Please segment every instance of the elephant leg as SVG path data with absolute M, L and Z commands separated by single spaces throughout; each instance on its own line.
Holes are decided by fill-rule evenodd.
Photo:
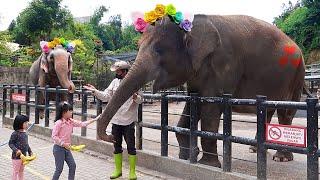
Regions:
M 294 109 L 278 109 L 277 111 L 279 124 L 286 125 L 290 125 L 292 124 L 292 120 L 296 112 L 296 110 Z M 293 153 L 285 150 L 277 150 L 277 151 L 273 156 L 273 160 L 279 162 L 283 162 L 292 161 L 293 159 Z
M 267 120 L 266 118 L 268 124 L 269 122 L 270 124 L 273 115 L 275 111 L 276 110 L 269 110 L 271 111 L 267 111 Z M 255 146 L 250 146 L 249 148 L 249 152 L 252 153 L 256 153 L 257 151 L 257 147 Z M 257 139 L 257 135 L 255 135 L 255 139 Z
M 189 135 L 187 135 L 176 133 L 176 137 L 179 144 L 179 158 L 182 159 L 186 160 L 189 159 L 189 153 L 190 153 L 189 149 L 190 143 L 189 139 Z M 179 127 L 186 128 L 190 129 L 190 116 L 189 118 L 190 112 L 190 108 L 189 103 L 186 103 L 182 114 L 183 114 L 180 118 L 180 119 L 177 125 Z M 198 149 L 198 154 L 199 152 L 199 147 Z
M 212 104 L 204 104 L 203 106 L 202 104 L 201 114 L 200 119 L 201 117 L 201 130 L 204 131 L 214 132 L 216 133 L 218 132 L 220 120 L 221 112 L 220 108 L 216 105 Z M 201 142 L 203 153 L 203 155 L 199 162 L 199 163 L 217 167 L 221 167 L 221 164 L 218 158 L 217 149 L 217 139 L 201 138 Z

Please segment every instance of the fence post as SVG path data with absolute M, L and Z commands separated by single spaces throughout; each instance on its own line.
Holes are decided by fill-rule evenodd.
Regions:
M 197 93 L 190 93 L 191 96 L 190 101 L 190 134 L 189 138 L 190 144 L 190 153 L 189 155 L 190 163 L 196 163 L 197 161 L 197 139 L 198 139 L 196 134 L 195 133 L 198 129 L 198 111 L 199 99 L 197 95 Z
M 224 94 L 223 97 L 224 108 L 223 115 L 223 133 L 224 137 L 223 142 L 223 171 L 229 172 L 231 171 L 231 167 L 232 159 L 231 160 L 232 152 L 232 143 L 230 139 L 230 138 L 232 135 L 232 108 L 230 104 L 229 103 L 229 99 L 230 99 L 232 95 L 230 94 Z
M 58 108 L 61 100 L 61 96 L 60 92 L 61 86 L 57 86 L 56 89 L 55 105 L 55 119 L 58 119 L 58 114 L 60 113 Z
M 257 178 L 260 179 L 267 179 L 266 176 L 267 161 L 266 156 L 265 139 L 265 134 L 266 124 L 265 126 L 266 120 L 266 106 L 263 104 L 262 103 L 266 101 L 266 96 L 263 96 L 257 95 Z
M 18 102 L 17 109 L 17 113 L 20 114 L 21 114 L 21 104 L 22 103 Z M 18 90 L 18 94 L 22 94 L 22 90 L 21 87 L 23 87 L 19 84 L 18 86 L 17 84 Z
M 30 105 L 29 107 L 30 99 L 30 92 L 29 85 L 26 85 L 26 114 L 29 118 L 30 116 Z
M 39 92 L 38 87 L 39 89 L 39 85 L 36 85 L 35 88 L 35 124 L 39 124 L 39 106 L 38 108 L 39 102 L 39 96 L 41 92 Z
M 139 104 L 138 109 L 138 122 L 136 124 L 136 147 L 138 150 L 142 150 L 142 126 L 140 126 L 140 122 L 141 123 L 143 119 L 142 118 L 142 112 L 143 108 L 142 104 Z
M 87 94 L 85 93 L 85 89 L 82 89 L 82 114 L 81 119 L 82 121 L 86 121 L 87 119 Z M 81 130 L 81 136 L 86 136 L 86 132 L 87 128 L 86 127 L 82 127 Z
M 168 156 L 168 122 L 168 103 L 167 94 L 162 94 L 161 99 L 161 156 Z
M 318 157 L 316 152 L 318 151 L 318 111 L 316 108 L 316 104 L 318 103 L 318 99 L 316 98 L 307 98 L 306 103 L 307 101 L 307 147 L 308 151 L 307 156 L 307 179 L 318 180 L 319 178 L 319 168 L 318 166 L 319 162 Z
M 45 127 L 49 127 L 49 101 L 50 103 L 49 95 L 50 93 L 48 91 L 49 85 L 46 85 L 45 88 L 45 93 L 44 91 L 45 95 L 45 110 L 44 108 L 45 114 Z
M 14 85 L 10 85 L 10 118 L 13 118 L 14 114 L 14 105 L 12 99 L 12 95 L 14 92 Z
M 74 94 L 69 92 L 68 91 L 67 97 L 68 95 L 68 102 L 74 109 L 73 96 Z M 73 119 L 73 115 L 72 113 L 72 117 Z
M 7 110 L 7 101 L 6 103 L 7 99 L 7 86 L 5 83 L 3 86 L 3 95 L 2 93 L 3 98 L 2 96 L 3 101 L 2 104 L 3 102 L 2 107 L 3 110 L 2 115 L 2 120 L 5 118 Z
M 101 114 L 102 114 L 102 101 L 101 100 L 97 98 L 96 103 L 97 103 L 96 108 L 96 114 L 97 116 Z M 99 136 L 98 135 L 96 131 L 96 140 L 100 140 Z M 96 129 L 98 129 L 99 121 L 96 121 Z M 94 98 L 96 97 L 94 96 L 93 96 Z

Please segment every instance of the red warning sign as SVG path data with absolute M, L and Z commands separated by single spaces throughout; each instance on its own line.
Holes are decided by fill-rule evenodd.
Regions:
M 275 143 L 288 145 L 302 147 L 306 147 L 306 128 L 304 127 L 286 125 L 274 124 L 266 124 L 266 141 L 269 142 Z
M 23 103 L 26 102 L 26 95 L 25 94 L 13 93 L 12 96 L 12 101 Z

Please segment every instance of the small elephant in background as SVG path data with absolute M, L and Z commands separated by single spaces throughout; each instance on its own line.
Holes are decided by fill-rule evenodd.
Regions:
M 72 94 L 75 90 L 75 84 L 71 81 L 72 65 L 72 58 L 71 53 L 67 52 L 67 50 L 60 45 L 58 45 L 47 53 L 43 52 L 40 56 L 32 65 L 29 72 L 30 78 L 33 84 L 41 87 L 45 87 L 47 85 L 52 88 L 59 86 L 66 89 Z M 44 105 L 44 93 L 39 93 L 39 103 Z M 49 95 L 51 101 L 56 99 L 53 93 Z M 62 95 L 60 100 L 67 100 L 67 95 Z M 43 109 L 40 112 L 40 118 L 43 118 Z

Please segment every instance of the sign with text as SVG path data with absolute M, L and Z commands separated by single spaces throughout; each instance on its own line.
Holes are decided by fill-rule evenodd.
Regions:
M 26 101 L 26 95 L 25 94 L 13 93 L 12 96 L 12 101 L 18 102 L 21 103 L 25 103 Z
M 304 127 L 286 125 L 274 124 L 266 124 L 266 141 L 279 144 L 283 144 L 293 146 L 302 147 L 306 147 L 306 128 Z

